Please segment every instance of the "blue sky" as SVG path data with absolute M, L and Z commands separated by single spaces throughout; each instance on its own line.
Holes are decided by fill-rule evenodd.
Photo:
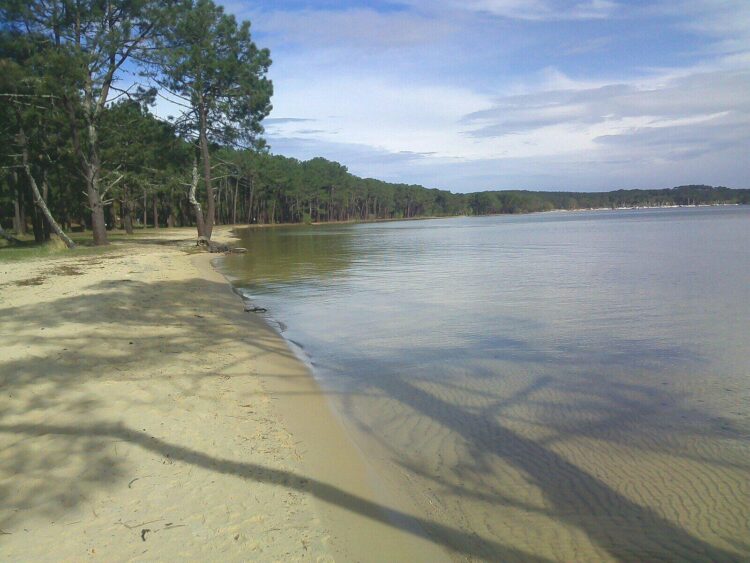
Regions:
M 262 0 L 253 2 L 226 0 L 221 3 L 240 19 L 251 19 L 256 44 L 272 49 L 273 113 L 264 123 L 273 152 L 303 159 L 321 156 L 339 161 L 357 175 L 420 184 L 463 192 L 491 189 L 558 189 L 597 190 L 704 183 L 750 188 L 750 0 L 679 0 L 657 1 L 577 0 L 341 0 Z

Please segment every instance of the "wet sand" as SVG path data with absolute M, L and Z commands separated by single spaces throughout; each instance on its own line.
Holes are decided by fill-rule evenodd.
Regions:
M 192 231 L 161 229 L 115 245 L 103 254 L 0 264 L 0 558 L 7 560 L 310 560 L 442 560 L 447 552 L 424 537 L 427 525 L 408 500 L 378 489 L 378 478 L 351 441 L 306 368 L 263 320 L 243 311 L 242 301 L 210 266 L 211 255 L 188 255 Z M 218 229 L 214 239 L 228 238 L 229 229 Z

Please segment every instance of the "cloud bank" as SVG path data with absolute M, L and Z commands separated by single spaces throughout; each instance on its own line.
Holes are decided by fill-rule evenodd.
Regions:
M 273 50 L 274 112 L 265 125 L 273 151 L 302 159 L 320 155 L 342 162 L 359 175 L 464 191 L 505 188 L 598 190 L 631 187 L 664 187 L 693 181 L 747 188 L 750 168 L 745 154 L 750 146 L 750 4 L 744 0 L 672 0 L 668 2 L 618 2 L 606 0 L 515 0 L 357 1 L 261 1 L 254 4 L 227 3 L 227 9 L 252 20 L 257 42 Z

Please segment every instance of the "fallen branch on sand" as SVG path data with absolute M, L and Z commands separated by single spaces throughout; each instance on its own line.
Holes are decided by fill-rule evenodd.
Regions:
M 246 312 L 260 313 L 264 313 L 268 311 L 267 310 L 266 308 L 254 306 L 254 307 L 247 306 L 244 310 Z

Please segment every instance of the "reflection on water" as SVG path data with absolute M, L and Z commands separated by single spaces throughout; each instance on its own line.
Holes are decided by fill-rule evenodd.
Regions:
M 284 336 L 304 346 L 326 388 L 339 391 L 337 405 L 390 485 L 409 494 L 431 521 L 470 532 L 475 540 L 453 545 L 456 555 L 478 554 L 484 559 L 598 560 L 738 560 L 750 558 L 750 343 L 750 208 L 696 209 L 552 214 L 339 226 L 254 229 L 242 233 L 250 253 L 226 258 L 225 269 L 237 286 L 286 327 Z

